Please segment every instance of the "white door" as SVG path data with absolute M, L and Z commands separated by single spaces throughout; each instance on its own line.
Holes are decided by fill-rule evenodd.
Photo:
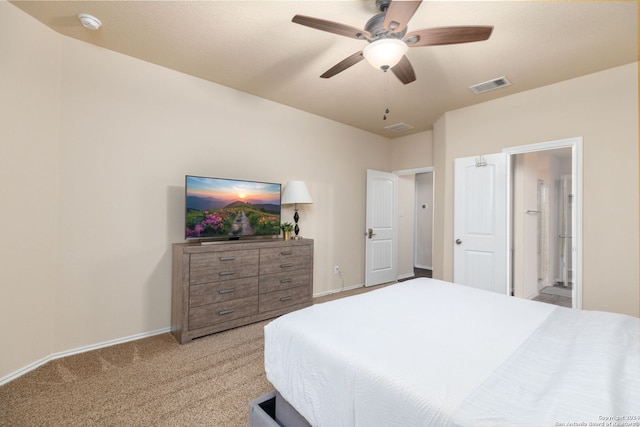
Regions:
M 454 166 L 454 282 L 507 295 L 507 208 L 506 204 L 507 182 L 506 153 L 456 159 Z
M 365 266 L 365 286 L 370 286 L 397 280 L 397 175 L 390 173 L 371 170 L 367 170 L 366 209 L 366 223 L 365 238 L 366 242 L 365 253 L 366 257 Z

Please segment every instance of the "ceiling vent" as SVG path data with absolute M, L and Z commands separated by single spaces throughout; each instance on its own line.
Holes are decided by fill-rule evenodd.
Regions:
M 391 125 L 385 127 L 385 129 L 389 130 L 393 132 L 402 132 L 414 128 L 413 126 L 403 123 L 399 123 Z
M 480 94 L 501 88 L 510 86 L 512 84 L 505 76 L 498 78 L 485 82 L 470 86 L 469 89 L 476 94 Z

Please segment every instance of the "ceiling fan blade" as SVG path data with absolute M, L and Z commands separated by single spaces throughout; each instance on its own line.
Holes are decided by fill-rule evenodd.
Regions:
M 405 85 L 412 82 L 416 80 L 416 76 L 412 66 L 406 55 L 404 55 L 398 64 L 391 69 L 398 79 Z
M 361 39 L 370 38 L 371 34 L 364 30 L 335 22 L 302 15 L 295 15 L 292 20 L 292 22 L 320 30 L 348 37 L 352 38 Z
M 400 32 L 405 29 L 409 21 L 415 13 L 422 1 L 406 0 L 392 0 L 389 5 L 385 13 L 385 18 L 383 23 L 383 27 L 386 31 L 390 29 L 393 32 Z
M 320 76 L 322 78 L 329 78 L 343 71 L 359 62 L 364 59 L 362 52 L 362 50 L 351 55 L 332 67 Z
M 487 40 L 490 36 L 494 26 L 453 26 L 451 27 L 445 27 L 425 29 L 415 31 L 408 33 L 404 39 L 405 43 L 410 47 L 441 45 L 463 43 Z

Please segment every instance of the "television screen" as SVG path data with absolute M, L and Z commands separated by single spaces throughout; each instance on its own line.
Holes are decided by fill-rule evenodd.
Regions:
M 281 196 L 281 184 L 240 180 L 193 176 L 186 175 L 185 198 L 186 202 L 185 219 L 185 239 L 236 238 L 247 236 L 271 236 L 280 234 Z

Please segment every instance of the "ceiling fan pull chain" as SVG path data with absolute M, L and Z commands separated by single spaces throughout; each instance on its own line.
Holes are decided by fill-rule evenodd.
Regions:
M 387 116 L 390 112 L 389 108 L 388 107 L 388 90 L 387 92 L 388 86 L 388 73 L 385 69 L 384 76 L 384 80 L 385 78 L 384 85 L 384 102 L 387 106 L 385 109 L 383 117 L 383 121 L 387 121 Z

